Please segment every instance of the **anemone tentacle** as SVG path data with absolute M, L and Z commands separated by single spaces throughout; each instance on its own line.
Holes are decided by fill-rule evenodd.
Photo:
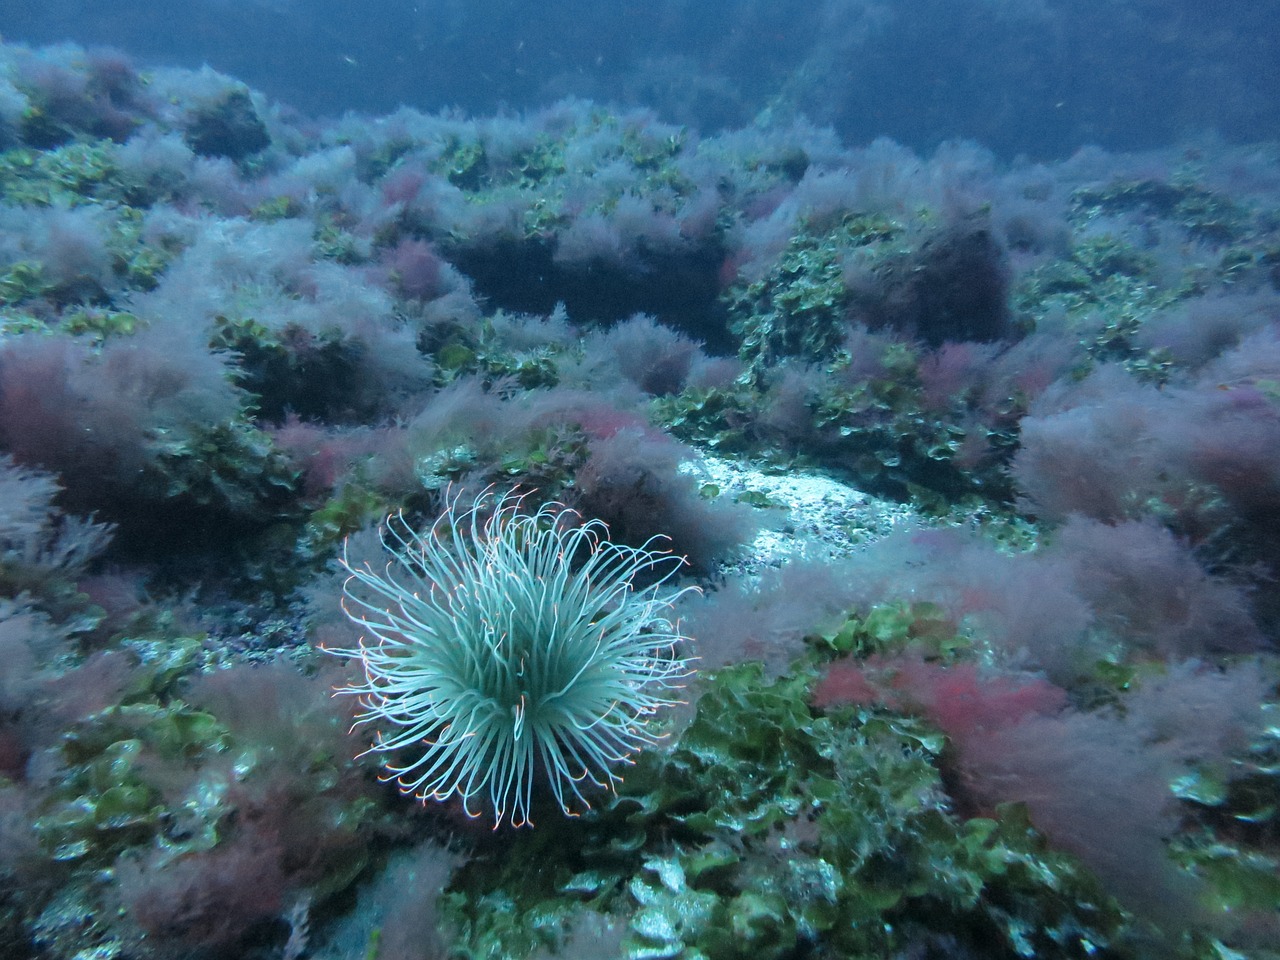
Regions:
M 384 766 L 404 792 L 441 801 L 457 796 L 468 815 L 477 816 L 476 801 L 486 799 L 496 824 L 528 825 L 537 777 L 568 816 L 589 805 L 583 784 L 612 789 L 621 779 L 612 768 L 662 738 L 648 726 L 655 713 L 674 703 L 692 667 L 678 652 L 685 639 L 670 614 L 672 601 L 694 587 L 672 592 L 667 586 L 684 560 L 659 550 L 654 539 L 637 548 L 611 542 L 601 520 L 585 521 L 558 503 L 524 513 L 525 494 L 487 490 L 465 506 L 455 495 L 429 529 L 417 533 L 400 514 L 387 518 L 381 539 L 391 558 L 380 573 L 369 562 L 353 566 L 344 547 L 344 611 L 366 633 L 355 647 L 329 651 L 362 663 L 364 682 L 337 691 L 360 698 L 358 721 L 379 728 L 368 752 L 402 755 Z M 646 573 L 658 574 L 651 586 L 636 591 L 635 580 Z

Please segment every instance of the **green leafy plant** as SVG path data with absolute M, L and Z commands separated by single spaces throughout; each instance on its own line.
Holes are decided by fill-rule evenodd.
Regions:
M 645 751 L 611 800 L 571 826 L 556 823 L 485 850 L 460 870 L 446 895 L 446 911 L 457 932 L 460 956 L 525 957 L 558 945 L 565 929 L 591 913 L 626 923 L 622 957 L 710 960 L 905 956 L 935 943 L 951 943 L 955 956 L 981 943 L 984 958 L 1126 956 L 1124 916 L 1073 858 L 1048 848 L 1018 804 L 968 819 L 955 811 L 944 780 L 946 737 L 921 719 L 879 708 L 843 707 L 818 711 L 810 701 L 816 666 L 798 660 L 788 675 L 771 681 L 755 662 L 700 676 L 696 715 L 669 749 Z M 859 632 L 897 642 L 929 623 L 932 612 L 923 605 L 869 614 Z

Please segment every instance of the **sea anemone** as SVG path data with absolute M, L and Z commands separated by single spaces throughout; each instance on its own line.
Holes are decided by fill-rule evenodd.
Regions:
M 654 713 L 670 704 L 692 670 L 677 648 L 684 639 L 669 614 L 674 595 L 666 586 L 684 560 L 647 544 L 637 548 L 609 542 L 606 526 L 555 503 L 525 514 L 523 494 L 486 491 L 467 506 L 456 495 L 428 531 L 416 533 L 400 514 L 387 519 L 381 542 L 391 555 L 383 571 L 350 563 L 344 549 L 344 610 L 366 633 L 356 647 L 331 652 L 361 661 L 365 682 L 338 691 L 361 697 L 360 721 L 379 726 L 371 752 L 405 752 L 402 762 L 385 764 L 404 792 L 443 802 L 457 795 L 469 817 L 480 815 L 473 802 L 486 797 L 498 828 L 506 818 L 513 826 L 529 825 L 535 782 L 545 783 L 566 815 L 589 806 L 583 785 L 612 789 L 620 779 L 613 768 L 661 737 L 649 725 Z M 634 586 L 638 576 L 650 580 L 642 590 Z

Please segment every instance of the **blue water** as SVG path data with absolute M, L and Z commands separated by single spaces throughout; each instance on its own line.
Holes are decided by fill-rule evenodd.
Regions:
M 1150 148 L 1209 128 L 1234 141 L 1266 138 L 1280 119 L 1280 4 L 1253 0 L 1003 0 L 654 0 L 606 3 L 554 0 L 533 6 L 513 0 L 195 0 L 185 3 L 78 0 L 2 0 L 0 29 L 7 40 L 113 45 L 147 62 L 198 67 L 205 62 L 311 114 L 332 115 L 350 109 L 383 112 L 404 104 L 430 110 L 456 105 L 475 113 L 539 105 L 566 95 L 656 109 L 665 119 L 706 129 L 747 124 L 762 112 L 798 111 L 857 142 L 885 134 L 921 150 L 953 137 L 973 138 L 1004 155 L 1059 156 L 1086 142 L 1117 149 Z

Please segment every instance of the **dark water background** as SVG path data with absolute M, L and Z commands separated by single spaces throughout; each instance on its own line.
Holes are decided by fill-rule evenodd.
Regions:
M 466 0 L 193 0 L 180 4 L 150 0 L 0 0 L 0 30 L 6 40 L 42 44 L 66 40 L 115 46 L 147 63 L 197 67 L 205 62 L 313 115 L 334 115 L 350 109 L 380 113 L 405 104 L 428 110 L 455 105 L 475 114 L 536 106 L 567 95 L 656 109 L 664 118 L 709 130 L 797 112 L 834 127 L 851 143 L 885 134 L 922 151 L 950 138 L 971 138 L 1006 156 L 1056 157 L 1088 142 L 1114 149 L 1144 149 L 1212 131 L 1233 142 L 1274 137 L 1280 115 L 1280 4 L 1272 0 L 743 0 L 645 0 L 641 2 Z

